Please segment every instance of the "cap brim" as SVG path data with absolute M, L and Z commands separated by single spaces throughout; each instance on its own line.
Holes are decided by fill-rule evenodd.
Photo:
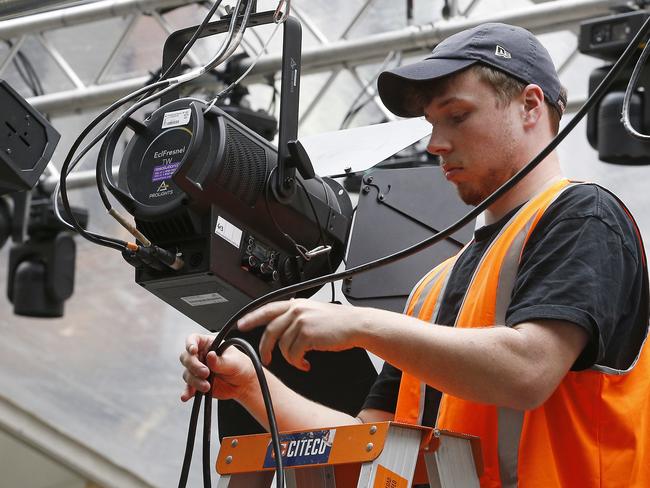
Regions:
M 384 105 L 394 114 L 401 117 L 417 117 L 423 115 L 423 108 L 421 104 L 415 103 L 415 97 L 412 96 L 418 84 L 447 76 L 466 68 L 478 61 L 470 59 L 463 59 L 434 58 L 382 72 L 378 78 L 378 93 Z

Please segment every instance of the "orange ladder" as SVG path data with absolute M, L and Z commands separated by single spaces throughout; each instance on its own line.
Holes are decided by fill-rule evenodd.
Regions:
M 286 484 L 290 488 L 408 488 L 414 483 L 428 484 L 432 488 L 478 488 L 481 471 L 481 456 L 478 438 L 414 425 L 391 422 L 379 422 L 310 430 L 280 433 L 280 438 Z M 220 476 L 217 488 L 269 488 L 274 486 L 275 463 L 270 434 L 253 435 L 223 438 L 215 467 Z

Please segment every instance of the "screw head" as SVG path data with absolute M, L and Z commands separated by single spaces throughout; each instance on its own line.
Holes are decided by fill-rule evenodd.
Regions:
M 366 451 L 369 452 L 374 448 L 374 444 L 372 443 L 368 443 L 366 447 Z
M 231 442 L 231 445 L 233 448 L 238 446 L 238 441 L 237 439 L 233 439 Z
M 383 194 L 381 194 L 378 196 L 378 200 L 380 201 L 384 201 L 385 197 Z
M 370 188 L 369 186 L 365 186 L 362 188 L 362 192 L 365 194 L 368 194 L 370 192 Z
M 370 427 L 370 434 L 373 435 L 377 432 L 377 426 L 374 425 Z
M 226 464 L 231 464 L 233 460 L 233 457 L 231 456 L 227 456 L 225 460 Z

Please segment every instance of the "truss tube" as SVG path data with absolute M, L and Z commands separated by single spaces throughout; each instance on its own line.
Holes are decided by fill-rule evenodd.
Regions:
M 573 24 L 582 20 L 609 13 L 610 2 L 606 0 L 558 0 L 498 15 L 454 21 L 442 21 L 422 26 L 415 26 L 352 40 L 338 41 L 304 50 L 302 57 L 302 73 L 306 74 L 326 70 L 347 63 L 352 65 L 380 61 L 391 51 L 416 52 L 429 50 L 431 46 L 452 34 L 484 22 L 499 21 L 519 25 L 538 33 L 558 30 L 561 26 Z M 146 82 L 146 77 L 109 84 L 30 98 L 29 102 L 42 111 L 53 115 L 83 108 L 97 107 L 115 100 L 140 87 Z M 248 82 L 260 80 L 279 71 L 281 64 L 281 54 L 262 56 L 247 78 Z M 245 69 L 249 66 L 245 61 L 241 69 Z
M 104 0 L 83 5 L 6 20 L 0 23 L 0 39 L 8 40 L 22 35 L 91 22 L 113 17 L 119 17 L 136 12 L 149 12 L 155 9 L 179 6 L 196 3 L 198 0 Z
M 557 0 L 551 2 L 493 15 L 468 19 L 444 21 L 418 26 L 413 26 L 398 30 L 346 41 L 338 41 L 322 46 L 305 50 L 302 56 L 302 69 L 305 73 L 328 69 L 342 63 L 355 64 L 380 60 L 391 51 L 413 52 L 426 50 L 450 35 L 485 22 L 503 22 L 518 25 L 537 33 L 556 31 L 564 26 L 569 26 L 579 21 L 601 15 L 608 15 L 611 4 L 610 0 Z M 250 76 L 262 76 L 277 71 L 281 64 L 281 54 L 263 56 L 251 72 Z M 248 63 L 242 62 L 242 69 L 246 69 Z

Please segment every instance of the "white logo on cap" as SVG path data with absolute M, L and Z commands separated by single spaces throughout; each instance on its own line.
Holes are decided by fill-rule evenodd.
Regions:
M 508 59 L 511 59 L 512 56 L 509 52 L 499 45 L 496 45 L 495 55 L 501 57 Z

